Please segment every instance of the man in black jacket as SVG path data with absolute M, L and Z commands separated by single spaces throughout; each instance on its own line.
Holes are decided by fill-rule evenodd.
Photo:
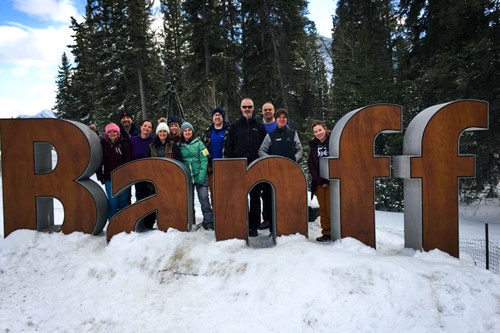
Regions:
M 258 152 L 262 142 L 267 134 L 265 127 L 261 122 L 257 120 L 254 114 L 254 103 L 250 98 L 246 98 L 241 101 L 240 108 L 242 112 L 242 117 L 238 120 L 232 123 L 227 138 L 225 152 L 227 158 L 235 158 L 242 157 L 247 158 L 248 165 L 258 158 Z M 260 202 L 261 190 L 260 185 L 256 185 L 250 192 L 249 227 L 249 236 L 254 237 L 258 236 L 258 229 L 260 225 L 261 204 Z

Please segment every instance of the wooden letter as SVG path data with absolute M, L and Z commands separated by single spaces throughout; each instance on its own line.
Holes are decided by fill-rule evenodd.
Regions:
M 128 232 L 136 230 L 136 225 L 139 220 L 148 214 L 156 212 L 158 229 L 164 231 L 171 227 L 181 231 L 187 231 L 191 225 L 194 217 L 193 210 L 193 187 L 189 170 L 184 164 L 173 159 L 157 158 L 148 158 L 130 162 L 112 171 L 112 179 L 113 195 L 116 195 L 138 181 L 149 181 L 153 183 L 157 192 L 152 196 L 139 201 L 120 211 L 111 218 L 107 231 L 107 237 L 108 243 L 114 235 L 123 231 Z
M 330 137 L 329 150 L 330 157 L 320 159 L 320 172 L 322 177 L 330 180 L 331 219 L 332 235 L 333 240 L 346 237 L 356 238 L 368 246 L 375 247 L 375 219 L 374 196 L 374 178 L 390 177 L 390 157 L 374 157 L 374 142 L 379 133 L 401 131 L 402 127 L 401 106 L 382 104 L 369 106 L 352 111 L 340 119 L 334 128 Z
M 481 101 L 463 100 L 432 106 L 419 113 L 410 123 L 404 137 L 403 156 L 395 157 L 395 177 L 404 178 L 404 189 L 405 209 L 404 216 L 405 246 L 427 251 L 436 248 L 446 252 L 455 257 L 459 257 L 458 212 L 458 181 L 460 177 L 475 177 L 475 156 L 459 154 L 459 137 L 465 131 L 487 129 L 488 125 L 488 103 Z
M 101 187 L 89 178 L 100 164 L 102 157 L 102 149 L 97 135 L 85 125 L 75 122 L 57 119 L 0 119 L 0 128 L 2 151 L 2 167 L 4 223 L 5 236 L 18 229 L 40 230 L 39 226 L 52 227 L 37 211 L 46 208 L 38 206 L 47 204 L 47 198 L 56 198 L 64 205 L 64 219 L 61 230 L 66 234 L 76 231 L 97 234 L 101 232 L 106 222 L 107 208 L 106 196 Z M 51 144 L 57 152 L 57 164 L 52 171 L 50 149 L 46 149 Z
M 216 224 L 216 237 L 217 241 L 235 238 L 247 240 L 248 233 L 247 228 L 247 195 L 254 186 L 260 182 L 267 181 L 273 186 L 275 195 L 273 206 L 276 216 L 276 236 L 299 233 L 307 237 L 308 233 L 307 210 L 307 183 L 303 172 L 296 163 L 286 158 L 275 156 L 257 159 L 247 168 L 246 159 L 242 158 L 232 159 L 214 159 L 214 209 Z

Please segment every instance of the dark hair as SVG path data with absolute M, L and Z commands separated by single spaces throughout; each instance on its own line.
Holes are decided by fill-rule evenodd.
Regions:
M 152 126 L 153 128 L 154 124 L 153 121 L 149 119 L 144 119 L 140 124 L 141 127 L 145 122 L 150 122 L 150 123 Z

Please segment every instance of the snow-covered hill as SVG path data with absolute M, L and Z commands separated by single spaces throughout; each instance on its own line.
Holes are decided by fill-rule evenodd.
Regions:
M 377 212 L 377 250 L 350 238 L 324 245 L 313 241 L 320 233 L 319 219 L 309 224 L 309 240 L 299 234 L 278 238 L 276 246 L 271 248 L 249 248 L 243 239 L 215 242 L 213 231 L 180 232 L 175 230 L 116 235 L 108 245 L 104 235 L 96 236 L 74 233 L 70 235 L 40 233 L 35 231 L 18 230 L 5 239 L 0 238 L 0 332 L 269 332 L 500 332 L 500 276 L 475 265 L 473 260 L 464 252 L 459 260 L 439 251 L 422 252 L 404 248 L 403 238 L 388 231 L 402 228 L 402 214 Z M 261 230 L 259 237 L 251 241 L 255 247 L 270 242 L 267 233 Z M 59 202 L 56 206 L 56 221 L 62 219 L 62 208 Z M 200 219 L 199 205 L 195 212 Z

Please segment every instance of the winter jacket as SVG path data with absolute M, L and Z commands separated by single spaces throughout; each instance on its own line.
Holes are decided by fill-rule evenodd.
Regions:
M 212 149 L 211 142 L 212 132 L 215 131 L 221 135 L 223 135 L 222 156 L 223 157 L 225 157 L 225 147 L 227 140 L 229 130 L 231 126 L 228 122 L 224 122 L 223 125 L 222 129 L 218 130 L 215 130 L 214 125 L 215 124 L 211 124 L 204 132 L 201 138 L 202 141 L 205 146 L 208 150 L 210 154 L 208 162 L 208 170 L 211 171 L 212 167 Z
M 182 162 L 182 155 L 179 146 L 172 141 L 167 138 L 164 144 L 159 138 L 160 137 L 156 137 L 149 147 L 150 147 L 149 151 L 147 155 L 149 157 L 161 157 L 172 158 Z
M 168 138 L 175 144 L 179 146 L 180 146 L 181 141 L 181 137 L 182 138 L 180 133 L 177 135 L 169 134 Z
M 130 138 L 130 144 L 132 156 L 133 161 L 134 160 L 144 158 L 148 156 L 149 152 L 149 145 L 153 142 L 154 138 L 155 137 L 151 136 L 145 139 L 143 138 L 139 135 Z
M 258 152 L 262 142 L 267 134 L 265 127 L 262 122 L 258 121 L 254 116 L 249 120 L 242 116 L 239 120 L 232 123 L 228 133 L 225 149 L 226 157 L 231 158 L 242 157 L 247 158 L 247 163 L 249 164 L 258 158 Z
M 139 135 L 139 129 L 132 121 L 130 131 L 128 134 L 125 130 L 121 123 L 119 123 L 120 133 L 120 139 L 121 137 L 123 141 L 128 140 L 133 136 L 135 136 Z
M 186 165 L 191 172 L 194 184 L 207 185 L 208 183 L 207 175 L 208 159 L 208 151 L 200 139 L 196 137 L 189 142 L 181 142 L 180 149 L 182 156 L 183 163 Z
M 328 133 L 324 142 L 322 143 L 316 138 L 309 141 L 310 151 L 308 159 L 308 168 L 312 178 L 310 190 L 312 199 L 316 191 L 317 187 L 325 184 L 329 184 L 329 180 L 320 177 L 319 158 L 322 157 L 329 157 L 329 145 L 330 133 Z M 318 147 L 322 155 L 323 156 L 318 156 Z
M 107 180 L 111 180 L 111 172 L 118 167 L 130 161 L 131 159 L 131 152 L 129 142 L 120 138 L 118 138 L 113 144 L 106 135 L 101 138 L 101 144 L 103 151 L 103 156 L 101 166 L 96 172 L 97 179 L 103 183 L 103 182 Z
M 297 132 L 286 127 L 281 129 L 277 128 L 266 136 L 260 147 L 259 152 L 260 157 L 272 155 L 276 155 L 286 157 L 296 162 L 298 162 L 302 156 L 303 152 L 302 146 L 299 139 Z

